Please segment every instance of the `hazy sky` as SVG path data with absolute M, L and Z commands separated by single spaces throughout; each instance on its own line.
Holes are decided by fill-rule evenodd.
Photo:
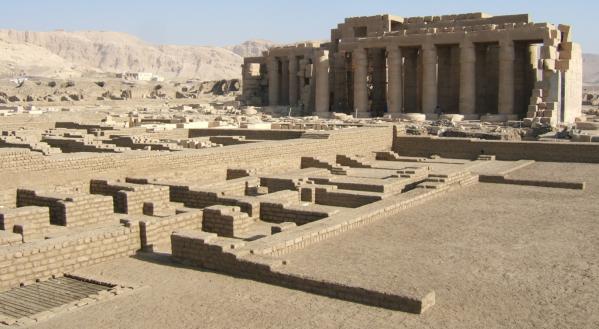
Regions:
M 292 1 L 276 0 L 160 0 L 1 0 L 0 28 L 9 28 L 22 30 L 45 31 L 57 29 L 74 30 L 105 30 L 127 32 L 135 35 L 149 42 L 159 44 L 230 45 L 250 39 L 264 39 L 282 43 L 313 39 L 329 39 L 329 30 L 346 17 L 388 13 L 404 17 L 449 14 L 481 11 L 497 15 L 502 14 L 531 13 L 533 21 L 570 24 L 574 27 L 574 38 L 583 45 L 584 52 L 599 53 L 599 1 L 593 0 L 542 1 L 534 0 L 467 1 L 463 0 L 384 1 L 380 0 L 296 0 Z

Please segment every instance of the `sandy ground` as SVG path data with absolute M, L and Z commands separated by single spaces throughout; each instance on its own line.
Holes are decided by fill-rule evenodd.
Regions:
M 425 205 L 289 255 L 288 270 L 360 285 L 388 289 L 406 287 L 435 289 L 438 302 L 428 313 L 418 316 L 341 301 L 227 276 L 185 268 L 170 262 L 167 256 L 143 256 L 102 264 L 79 272 L 85 275 L 98 276 L 116 282 L 143 286 L 134 295 L 120 297 L 65 314 L 40 324 L 38 328 L 363 328 L 599 328 L 599 262 L 597 256 L 599 252 L 599 169 L 597 165 L 539 163 L 516 172 L 514 176 L 545 179 L 568 172 L 567 180 L 584 180 L 590 183 L 586 191 L 480 184 L 463 191 L 439 198 Z

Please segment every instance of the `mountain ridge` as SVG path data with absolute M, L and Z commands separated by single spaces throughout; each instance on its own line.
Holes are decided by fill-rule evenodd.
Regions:
M 242 75 L 240 67 L 244 56 L 258 56 L 274 43 L 262 40 L 251 40 L 238 45 L 227 47 L 171 45 L 152 45 L 135 36 L 126 33 L 106 31 L 80 31 L 70 32 L 60 31 L 40 32 L 9 30 L 0 30 L 0 76 L 13 76 L 22 74 L 49 77 L 75 77 L 93 73 L 150 72 L 169 78 L 193 78 L 203 80 L 212 80 L 238 78 Z

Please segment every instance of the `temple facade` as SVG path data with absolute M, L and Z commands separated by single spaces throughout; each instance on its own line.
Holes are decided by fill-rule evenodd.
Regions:
M 331 31 L 330 43 L 309 42 L 271 48 L 260 57 L 245 58 L 243 66 L 243 101 L 253 106 L 284 106 L 298 108 L 302 114 L 328 117 L 331 112 L 342 112 L 362 117 L 399 116 L 403 113 L 423 113 L 432 118 L 439 114 L 462 114 L 467 119 L 478 119 L 482 116 L 500 121 L 519 120 L 549 124 L 570 123 L 581 114 L 582 94 L 582 54 L 580 46 L 572 42 L 570 26 L 531 22 L 528 15 L 491 16 L 483 13 L 405 18 L 389 15 L 348 18 Z

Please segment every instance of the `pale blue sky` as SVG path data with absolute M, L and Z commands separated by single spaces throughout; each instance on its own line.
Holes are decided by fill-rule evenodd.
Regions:
M 40 31 L 59 29 L 72 30 L 104 30 L 129 32 L 153 44 L 225 45 L 234 44 L 250 39 L 264 39 L 282 43 L 313 39 L 329 39 L 329 30 L 346 17 L 385 13 L 389 13 L 404 17 L 449 14 L 481 11 L 496 15 L 503 14 L 530 13 L 534 22 L 564 23 L 574 26 L 574 38 L 583 45 L 584 52 L 599 53 L 599 1 L 585 0 L 553 1 L 525 0 L 476 1 L 456 0 L 437 1 L 433 0 L 411 1 L 359 0 L 296 0 L 292 1 L 274 0 L 214 0 L 210 1 L 196 0 L 48 0 L 1 0 L 0 28 Z

